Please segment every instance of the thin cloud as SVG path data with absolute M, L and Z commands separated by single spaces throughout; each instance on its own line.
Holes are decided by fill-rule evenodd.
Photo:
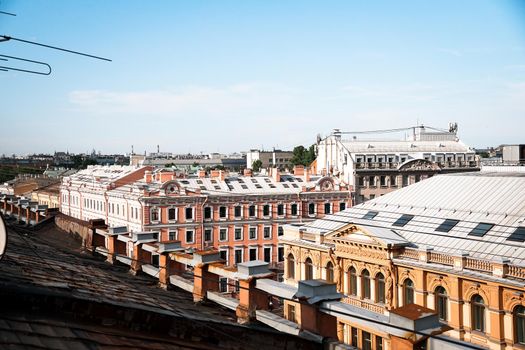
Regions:
M 456 49 L 448 48 L 438 48 L 437 51 L 439 52 L 448 54 L 454 56 L 458 57 L 462 57 L 463 55 L 464 54 L 460 51 Z

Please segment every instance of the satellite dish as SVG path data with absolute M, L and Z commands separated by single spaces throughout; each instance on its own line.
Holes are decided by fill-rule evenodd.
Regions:
M 2 215 L 0 215 L 0 260 L 3 257 L 7 243 L 7 230 L 5 224 L 5 222 Z

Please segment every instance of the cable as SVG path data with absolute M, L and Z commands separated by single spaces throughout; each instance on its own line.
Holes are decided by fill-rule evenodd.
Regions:
M 48 48 L 57 50 L 70 53 L 88 57 L 105 61 L 112 62 L 112 60 L 110 59 L 92 55 L 80 52 L 53 46 L 48 45 L 36 42 L 26 40 L 9 36 L 5 35 L 0 35 L 0 38 L 4 38 L 5 39 L 1 41 L 5 41 L 12 40 L 30 44 Z
M 17 16 L 16 14 L 3 11 L 0 11 L 0 15 L 1 14 L 12 16 Z

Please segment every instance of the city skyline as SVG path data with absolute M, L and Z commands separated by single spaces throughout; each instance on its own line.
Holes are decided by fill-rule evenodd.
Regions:
M 157 2 L 154 6 L 137 1 L 100 3 L 55 1 L 46 3 L 3 1 L 1 10 L 17 13 L 17 17 L 3 16 L 0 22 L 0 33 L 110 58 L 114 62 L 103 62 L 13 42 L 0 42 L 1 53 L 47 62 L 53 67 L 52 76 L 45 77 L 2 71 L 0 89 L 3 101 L 0 121 L 7 132 L 0 138 L 0 151 L 6 154 L 49 153 L 68 150 L 76 154 L 94 148 L 105 153 L 128 153 L 133 143 L 136 153 L 156 152 L 156 145 L 161 144 L 161 150 L 178 153 L 228 153 L 262 147 L 290 149 L 299 144 L 313 144 L 317 134 L 328 135 L 332 129 L 359 130 L 399 128 L 422 124 L 445 129 L 449 122 L 459 122 L 459 138 L 469 146 L 482 147 L 521 142 L 519 125 L 525 111 L 525 27 L 522 20 L 525 8 L 516 1 L 474 1 L 458 3 L 421 4 L 416 2 L 362 4 L 333 1 L 321 4 L 310 2 L 282 2 L 246 3 L 236 1 L 218 2 Z

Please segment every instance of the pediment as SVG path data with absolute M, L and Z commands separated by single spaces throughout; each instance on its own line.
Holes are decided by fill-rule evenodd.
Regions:
M 395 245 L 406 245 L 408 242 L 394 231 L 388 228 L 374 227 L 351 223 L 339 229 L 326 237 L 336 243 L 379 246 L 385 248 L 391 247 Z

